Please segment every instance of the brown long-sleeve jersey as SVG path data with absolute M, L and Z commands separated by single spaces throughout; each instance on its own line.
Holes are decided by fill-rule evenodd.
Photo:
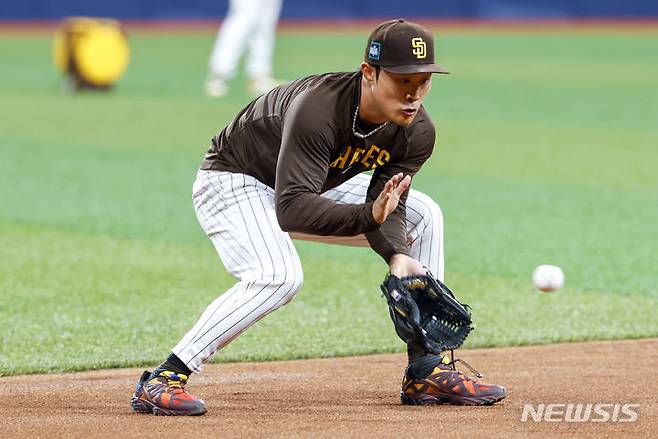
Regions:
M 277 218 L 283 230 L 330 236 L 351 236 L 364 233 L 372 248 L 388 262 L 394 253 L 409 254 L 406 237 L 405 212 L 406 192 L 402 197 L 398 207 L 380 227 L 372 216 L 372 204 L 390 177 L 400 172 L 413 176 L 431 154 L 435 139 L 435 129 L 425 109 L 421 107 L 410 127 L 402 127 L 391 123 L 364 140 L 353 134 L 353 119 L 360 95 L 361 72 L 332 73 L 302 78 L 277 88 L 251 102 L 214 138 L 200 168 L 248 174 L 275 189 Z M 324 192 L 339 185 L 359 173 L 373 170 L 365 204 L 339 204 L 319 195 Z

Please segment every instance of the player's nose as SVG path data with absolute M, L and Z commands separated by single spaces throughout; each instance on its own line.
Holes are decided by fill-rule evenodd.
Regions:
M 417 87 L 412 90 L 408 91 L 405 96 L 405 99 L 410 102 L 414 102 L 420 99 L 420 88 Z

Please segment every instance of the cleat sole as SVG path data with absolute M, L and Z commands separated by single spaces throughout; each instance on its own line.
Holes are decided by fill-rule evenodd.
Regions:
M 452 395 L 435 395 L 423 394 L 415 398 L 411 398 L 405 395 L 401 395 L 401 403 L 404 405 L 440 405 L 444 404 L 474 406 L 491 405 L 504 399 L 507 395 L 495 395 L 484 397 L 468 397 Z

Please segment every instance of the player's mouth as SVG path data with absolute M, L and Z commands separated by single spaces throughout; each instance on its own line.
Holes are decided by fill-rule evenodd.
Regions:
M 417 111 L 417 109 L 410 107 L 412 108 L 402 108 L 401 111 L 405 116 L 410 117 L 415 115 Z

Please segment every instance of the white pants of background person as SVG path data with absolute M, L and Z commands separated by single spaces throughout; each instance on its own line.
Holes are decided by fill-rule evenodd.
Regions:
M 218 32 L 209 62 L 209 74 L 206 83 L 206 90 L 209 95 L 216 97 L 225 95 L 228 91 L 227 81 L 231 80 L 236 74 L 242 54 L 247 52 L 245 63 L 245 71 L 248 78 L 250 91 L 257 94 L 265 93 L 280 83 L 272 78 L 272 62 L 276 30 L 283 0 L 230 0 L 228 12 Z
M 214 353 L 228 344 L 256 322 L 291 300 L 301 288 L 303 280 L 302 265 L 289 233 L 282 231 L 276 219 L 274 190 L 252 177 L 246 174 L 200 170 L 193 186 L 193 202 L 200 224 L 213 243 L 228 272 L 238 279 L 237 283 L 208 306 L 198 321 L 172 351 L 192 372 L 199 372 Z M 411 255 L 425 266 L 441 281 L 444 277 L 443 232 L 443 217 L 439 206 L 428 196 L 411 189 L 406 204 L 407 230 Z M 365 201 L 370 175 L 360 174 L 321 195 L 340 203 L 361 203 Z M 364 236 L 346 237 L 329 237 L 293 234 L 292 238 L 304 239 L 344 245 L 369 246 Z

